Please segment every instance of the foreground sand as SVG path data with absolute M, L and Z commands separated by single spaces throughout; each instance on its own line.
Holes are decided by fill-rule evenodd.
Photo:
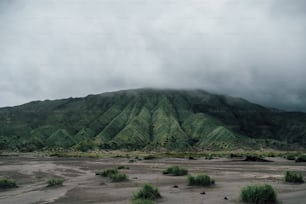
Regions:
M 158 203 L 171 204 L 186 204 L 190 203 L 194 204 L 239 203 L 239 192 L 240 188 L 248 184 L 257 183 L 267 183 L 272 185 L 278 193 L 278 199 L 280 203 L 303 204 L 306 200 L 306 184 L 288 184 L 283 181 L 283 175 L 286 170 L 300 171 L 306 176 L 306 167 L 305 163 L 297 163 L 279 158 L 268 158 L 274 162 L 247 162 L 228 159 L 217 159 L 209 160 L 201 159 L 193 160 L 170 158 L 137 161 L 133 163 L 129 163 L 129 158 L 106 158 L 102 159 L 82 158 L 69 158 L 41 157 L 25 155 L 19 156 L 0 156 L 0 176 L 9 176 L 17 180 L 19 188 L 0 191 L 0 204 L 41 204 L 45 203 L 60 204 L 77 204 L 90 203 L 95 204 L 99 203 L 122 204 L 130 203 L 132 195 L 144 183 L 152 183 L 158 187 L 163 197 Z M 164 169 L 171 165 L 177 165 L 187 168 L 191 174 L 204 173 L 209 175 L 216 180 L 216 185 L 212 187 L 188 187 L 186 181 L 186 177 L 173 177 L 160 174 Z M 107 179 L 95 175 L 96 171 L 107 168 L 116 167 L 119 165 L 126 165 L 131 169 L 120 170 L 128 175 L 129 181 L 118 183 L 112 183 Z M 54 176 L 60 176 L 65 178 L 64 186 L 56 188 L 46 188 L 46 180 Z M 175 184 L 179 188 L 172 188 Z M 200 194 L 204 191 L 205 195 Z M 224 197 L 228 198 L 226 201 Z

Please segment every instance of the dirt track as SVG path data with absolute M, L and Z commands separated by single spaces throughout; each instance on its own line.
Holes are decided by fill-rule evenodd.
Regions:
M 70 203 L 77 204 L 89 203 L 96 204 L 100 203 L 121 204 L 130 203 L 132 195 L 144 183 L 152 183 L 158 187 L 163 197 L 158 203 L 171 204 L 181 204 L 193 203 L 191 204 L 239 203 L 239 192 L 240 188 L 248 184 L 255 183 L 267 183 L 272 185 L 278 193 L 278 201 L 285 204 L 289 203 L 300 204 L 305 203 L 306 197 L 306 184 L 288 184 L 283 181 L 283 175 L 286 170 L 292 170 L 301 172 L 306 176 L 306 167 L 305 163 L 297 163 L 279 158 L 269 158 L 272 162 L 253 162 L 233 161 L 229 159 L 216 159 L 210 160 L 200 159 L 196 160 L 178 159 L 173 158 L 167 159 L 141 160 L 133 163 L 129 163 L 129 159 L 125 158 L 92 159 L 88 158 L 60 158 L 40 157 L 26 155 L 22 156 L 12 156 L 0 157 L 0 176 L 8 176 L 17 180 L 19 188 L 0 191 L 0 204 L 26 204 L 39 203 L 66 204 Z M 191 174 L 203 173 L 207 174 L 216 180 L 216 185 L 212 187 L 200 188 L 202 187 L 191 187 L 187 186 L 186 177 L 175 177 L 164 175 L 161 173 L 165 168 L 174 164 L 188 169 Z M 120 170 L 128 175 L 129 181 L 118 183 L 112 183 L 107 179 L 95 175 L 96 171 L 107 168 L 116 167 L 120 165 L 126 165 L 131 169 Z M 46 188 L 46 180 L 54 176 L 59 176 L 65 178 L 64 186 L 56 188 Z M 178 185 L 178 188 L 173 188 L 174 185 Z M 205 195 L 200 194 L 205 191 Z M 223 199 L 226 196 L 228 200 Z

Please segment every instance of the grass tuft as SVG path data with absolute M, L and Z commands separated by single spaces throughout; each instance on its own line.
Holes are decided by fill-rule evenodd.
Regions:
M 110 178 L 112 182 L 117 182 L 126 181 L 127 179 L 127 175 L 122 173 L 115 173 L 117 174 L 112 174 L 108 177 Z
M 108 177 L 113 182 L 117 182 L 126 181 L 128 179 L 126 174 L 120 173 L 119 174 L 118 169 L 109 169 L 105 170 L 101 172 L 97 173 L 97 175 L 99 175 L 103 177 Z
M 164 174 L 175 176 L 183 176 L 188 174 L 188 170 L 183 168 L 181 168 L 177 166 L 172 166 L 163 171 L 163 175 Z
M 145 184 L 139 191 L 134 194 L 133 199 L 135 201 L 139 202 L 139 200 L 143 200 L 150 201 L 155 200 L 161 198 L 161 194 L 160 194 L 158 189 L 155 187 L 149 184 Z
M 59 186 L 63 185 L 64 179 L 60 178 L 52 178 L 48 180 L 47 183 L 48 185 L 46 186 L 50 187 L 55 186 Z
M 209 175 L 205 175 L 199 174 L 201 175 L 193 176 L 189 175 L 187 178 L 188 182 L 188 185 L 193 186 L 209 186 L 215 184 L 215 181 L 208 176 Z
M 118 174 L 118 170 L 116 169 L 108 169 L 106 170 L 105 170 L 99 173 L 99 175 L 101 175 L 103 177 L 109 177 L 114 174 Z
M 15 180 L 13 179 L 2 177 L 0 177 L 0 189 L 13 188 L 14 188 L 18 187 Z
M 285 180 L 286 182 L 297 183 L 302 183 L 304 182 L 303 175 L 300 173 L 288 171 L 285 174 Z
M 277 197 L 276 193 L 271 185 L 263 184 L 265 185 L 250 185 L 245 187 L 241 189 L 240 195 L 241 199 L 243 202 L 261 204 L 276 203 L 277 199 Z
M 295 161 L 298 162 L 306 162 L 306 155 L 301 155 L 297 157 Z

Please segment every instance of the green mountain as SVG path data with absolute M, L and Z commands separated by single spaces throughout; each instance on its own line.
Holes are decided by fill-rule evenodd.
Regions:
M 247 101 L 243 99 L 213 94 L 200 90 L 169 90 L 139 89 L 91 95 L 83 98 L 71 98 L 59 100 L 37 101 L 14 107 L 0 108 L 0 149 L 28 151 L 53 148 L 73 148 L 82 150 L 97 149 L 118 149 L 177 150 L 181 151 L 192 150 L 223 150 L 268 148 L 279 149 L 294 149 L 306 147 L 306 113 L 288 112 L 264 107 Z

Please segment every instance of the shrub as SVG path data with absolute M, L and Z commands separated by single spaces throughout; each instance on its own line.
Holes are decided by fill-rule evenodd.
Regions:
M 13 179 L 2 177 L 0 177 L 0 188 L 16 188 L 17 186 L 16 181 Z
M 157 200 L 155 199 L 161 198 L 161 196 L 158 189 L 149 184 L 145 184 L 138 192 L 134 194 L 133 199 L 134 200 Z
M 247 186 L 241 189 L 240 197 L 243 202 L 260 204 L 275 203 L 276 203 L 276 194 L 272 186 L 270 185 L 264 184 L 266 185 L 253 185 Z
M 207 160 L 212 160 L 213 158 L 213 156 L 211 155 L 209 155 L 204 158 Z
M 109 177 L 114 174 L 118 174 L 118 170 L 116 169 L 108 169 L 106 170 L 105 170 L 99 173 L 99 175 L 103 176 L 104 177 Z
M 150 160 L 155 159 L 157 158 L 153 155 L 146 155 L 148 156 L 144 156 L 144 160 Z
M 209 186 L 216 183 L 215 182 L 215 181 L 208 176 L 206 175 L 201 175 L 193 176 L 189 175 L 187 179 L 188 179 L 188 185 L 192 186 L 196 185 L 194 186 Z
M 295 160 L 296 157 L 294 156 L 296 155 L 290 154 L 286 156 L 286 159 L 289 160 Z
M 186 169 L 181 168 L 177 166 L 173 166 L 171 167 L 170 167 L 163 171 L 163 174 L 167 174 L 175 176 L 181 176 L 186 175 L 188 174 L 188 170 Z
M 293 172 L 289 171 L 288 170 L 285 174 L 285 181 L 287 182 L 298 183 L 302 183 L 304 182 L 303 177 L 304 176 L 300 173 Z
M 48 187 L 55 186 L 59 186 L 63 185 L 64 179 L 60 178 L 52 178 L 47 181 Z
M 110 178 L 112 182 L 119 182 L 127 180 L 127 175 L 122 173 L 117 173 L 109 175 L 109 179 Z
M 306 155 L 301 155 L 297 157 L 295 161 L 298 162 L 306 162 Z
M 118 182 L 127 180 L 127 175 L 122 173 L 119 173 L 117 169 L 109 169 L 105 170 L 101 172 L 97 173 L 97 175 L 102 175 L 100 176 L 111 178 L 109 179 L 113 182 Z

